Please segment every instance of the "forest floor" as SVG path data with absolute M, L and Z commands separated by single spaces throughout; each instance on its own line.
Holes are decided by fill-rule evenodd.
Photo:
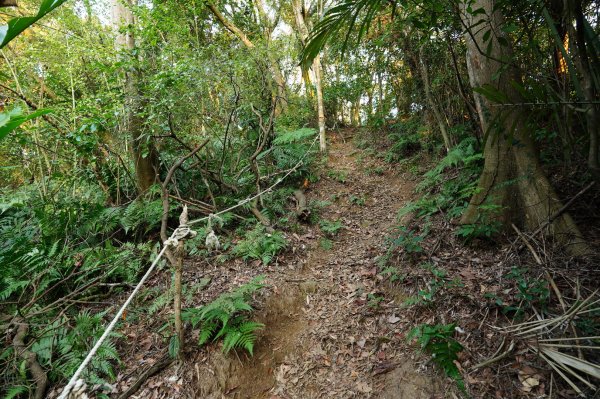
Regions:
M 448 388 L 453 382 L 446 381 L 433 371 L 433 366 L 417 356 L 404 337 L 413 324 L 399 308 L 406 296 L 399 291 L 383 294 L 376 260 L 387 251 L 386 237 L 396 221 L 396 213 L 413 195 L 414 181 L 390 169 L 390 165 L 369 156 L 362 156 L 350 138 L 337 135 L 333 140 L 322 178 L 306 190 L 307 200 L 329 202 L 320 212 L 319 219 L 340 220 L 344 227 L 331 239 L 332 249 L 325 250 L 319 242 L 326 237 L 316 225 L 303 225 L 301 233 L 288 235 L 288 252 L 266 267 L 258 262 L 247 264 L 239 260 L 218 264 L 209 259 L 188 259 L 184 279 L 187 284 L 209 277 L 211 284 L 184 305 L 201 304 L 263 273 L 266 277 L 267 291 L 258 301 L 256 318 L 267 326 L 257 341 L 253 358 L 242 351 L 223 355 L 219 344 L 198 349 L 195 337 L 187 342 L 185 359 L 153 377 L 132 397 L 137 398 L 337 398 L 364 397 L 420 399 L 453 397 Z M 160 358 L 161 337 L 156 332 L 161 326 L 136 325 L 132 323 L 123 333 L 128 337 L 130 357 L 126 358 L 127 369 L 119 376 L 115 389 L 121 392 L 137 379 L 138 371 Z M 167 285 L 168 281 L 154 281 L 153 285 Z
M 423 252 L 402 254 L 393 261 L 402 269 L 402 278 L 394 283 L 382 273 L 378 260 L 388 252 L 388 238 L 398 224 L 397 211 L 415 197 L 414 190 L 419 174 L 389 164 L 369 152 L 359 149 L 351 138 L 352 130 L 333 136 L 326 165 L 321 166 L 320 180 L 304 189 L 309 202 L 320 204 L 318 220 L 341 221 L 343 226 L 337 234 L 328 237 L 317 224 L 299 224 L 296 233 L 287 232 L 288 250 L 268 265 L 236 259 L 218 263 L 218 253 L 208 258 L 189 258 L 184 265 L 184 281 L 189 288 L 185 300 L 184 307 L 200 306 L 260 275 L 264 275 L 266 287 L 256 299 L 255 318 L 267 326 L 259 334 L 253 357 L 241 350 L 223 354 L 220 343 L 197 347 L 197 332 L 189 332 L 182 361 L 176 361 L 146 381 L 131 398 L 263 398 L 268 399 L 307 398 L 359 398 L 430 399 L 463 397 L 454 381 L 447 377 L 406 336 L 418 324 L 457 324 L 456 338 L 464 347 L 457 363 L 472 397 L 517 398 L 542 396 L 553 380 L 548 370 L 521 343 L 516 345 L 513 355 L 475 371 L 472 366 L 493 356 L 502 346 L 504 337 L 497 328 L 514 322 L 506 316 L 505 309 L 523 306 L 517 281 L 506 278 L 515 267 L 528 267 L 533 263 L 530 254 L 508 242 L 499 246 L 483 242 L 466 245 L 452 233 L 453 227 L 441 215 L 432 221 L 429 236 L 422 242 Z M 172 319 L 171 307 L 167 306 L 150 317 L 143 297 L 132 308 L 119 332 L 127 338 L 119 349 L 124 364 L 113 388 L 115 399 L 136 381 L 143 372 L 165 355 L 165 332 L 171 329 L 164 321 Z M 538 277 L 549 271 L 563 293 L 577 286 L 577 297 L 591 292 L 600 273 L 592 264 L 570 263 L 569 268 L 537 269 Z M 164 269 L 149 282 L 151 289 L 166 292 L 171 285 L 169 269 Z M 419 298 L 425 286 L 435 299 L 407 306 L 407 298 Z M 561 388 L 560 397 L 574 397 L 573 392 Z M 443 271 L 444 275 L 431 276 L 433 270 Z

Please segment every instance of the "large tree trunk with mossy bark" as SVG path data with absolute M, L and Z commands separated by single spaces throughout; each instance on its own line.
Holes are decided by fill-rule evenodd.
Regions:
M 503 107 L 494 104 L 485 96 L 475 92 L 476 107 L 482 128 L 487 137 L 484 148 L 484 168 L 478 184 L 478 188 L 460 222 L 464 224 L 475 224 L 493 220 L 501 222 L 502 226 L 509 227 L 512 222 L 533 230 L 542 225 L 558 213 L 562 206 L 561 201 L 547 179 L 539 163 L 534 144 L 525 122 L 525 111 L 517 107 Z M 513 64 L 512 48 L 500 29 L 504 22 L 500 11 L 494 10 L 494 0 L 475 0 L 463 3 L 460 10 L 462 21 L 466 28 L 467 60 L 470 82 L 473 88 L 487 86 L 503 94 L 509 102 L 516 103 L 520 101 L 518 93 L 511 83 L 519 81 L 517 71 Z M 567 213 L 563 213 L 548 225 L 548 233 L 567 248 L 571 254 L 586 254 L 589 249 L 574 221 Z M 467 11 L 468 6 L 471 10 L 484 10 L 473 15 Z

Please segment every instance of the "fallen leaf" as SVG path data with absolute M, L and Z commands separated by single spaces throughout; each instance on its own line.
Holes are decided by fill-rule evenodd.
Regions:
M 366 383 L 362 382 L 358 382 L 357 385 L 357 389 L 361 392 L 365 393 L 369 393 L 372 392 L 372 388 Z

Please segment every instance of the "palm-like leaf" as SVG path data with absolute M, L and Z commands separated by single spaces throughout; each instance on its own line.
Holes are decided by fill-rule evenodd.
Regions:
M 344 43 L 342 49 L 343 52 L 346 48 L 351 34 L 354 30 L 355 26 L 359 26 L 357 33 L 357 39 L 358 41 L 367 30 L 376 14 L 388 1 L 380 0 L 345 0 L 333 7 L 326 12 L 323 18 L 312 30 L 309 37 L 308 42 L 301 55 L 301 64 L 305 67 L 309 65 L 329 40 L 333 37 L 337 37 L 339 33 L 345 31 Z

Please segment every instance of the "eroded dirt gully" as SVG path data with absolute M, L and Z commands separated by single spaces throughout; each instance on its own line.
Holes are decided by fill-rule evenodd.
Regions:
M 377 273 L 377 257 L 385 253 L 385 237 L 395 222 L 397 210 L 410 199 L 415 182 L 390 169 L 388 165 L 356 148 L 350 138 L 343 139 L 338 134 L 330 148 L 328 162 L 321 179 L 306 191 L 308 199 L 331 202 L 320 213 L 320 219 L 342 220 L 344 227 L 332 240 L 333 246 L 328 251 L 318 243 L 324 236 L 317 226 L 307 227 L 303 234 L 292 234 L 289 238 L 292 249 L 278 263 L 258 271 L 247 265 L 230 266 L 227 273 L 217 267 L 209 272 L 215 280 L 229 274 L 229 284 L 248 278 L 248 269 L 254 274 L 264 273 L 271 289 L 258 310 L 259 319 L 267 325 L 257 342 L 254 358 L 240 351 L 223 356 L 217 344 L 188 354 L 185 362 L 174 366 L 152 379 L 133 397 L 262 398 L 373 398 L 416 399 L 452 397 L 448 383 L 434 373 L 424 358 L 420 360 L 406 342 L 405 334 L 413 325 L 399 306 L 403 299 L 401 293 L 392 293 Z M 384 292 L 384 299 L 378 303 L 373 298 Z M 188 272 L 188 280 L 194 278 L 193 272 Z M 194 270 L 193 263 L 186 268 Z

